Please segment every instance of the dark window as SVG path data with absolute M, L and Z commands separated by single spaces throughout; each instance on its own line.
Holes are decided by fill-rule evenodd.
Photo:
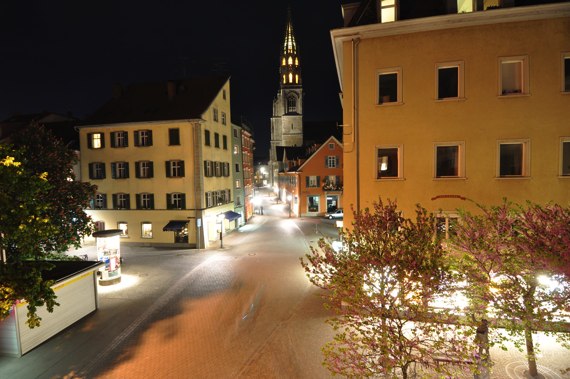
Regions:
M 107 207 L 107 198 L 106 194 L 98 193 L 91 199 L 90 204 L 90 208 L 93 209 L 106 209 Z
M 169 145 L 180 145 L 180 130 L 177 128 L 173 128 L 169 129 Z
M 139 146 L 141 147 L 148 146 L 152 146 L 153 142 L 152 137 L 152 131 L 150 130 L 139 130 L 134 132 L 135 134 L 135 146 Z
M 185 194 L 181 193 L 168 193 L 167 196 L 167 209 L 184 209 L 186 208 L 185 201 Z
M 459 76 L 459 67 L 447 67 L 443 68 L 438 68 L 438 99 L 451 98 L 455 98 L 459 97 L 459 84 L 458 80 Z
M 124 147 L 128 147 L 128 133 L 125 131 L 117 131 L 111 133 L 111 147 L 115 148 Z
M 507 144 L 500 144 L 500 176 L 523 176 L 523 151 L 524 145 L 521 143 L 511 143 Z
M 227 136 L 225 135 L 221 136 L 223 137 L 223 149 L 226 150 L 227 150 L 228 147 L 226 146 L 228 146 L 227 141 Z
M 223 168 L 223 176 L 225 177 L 229 177 L 230 175 L 230 164 L 227 162 L 222 162 Z
M 221 177 L 222 175 L 222 162 L 214 162 L 215 172 L 215 176 L 217 177 Z
M 234 129 L 233 132 L 234 137 L 237 138 L 238 136 L 238 130 L 236 129 Z
M 394 102 L 398 101 L 398 73 L 388 73 L 384 74 L 379 74 L 379 104 Z
M 151 161 L 139 161 L 135 163 L 136 177 L 139 178 L 152 178 L 153 176 L 153 162 Z
M 129 178 L 129 163 L 127 162 L 112 162 L 111 165 L 112 174 L 112 178 L 117 179 L 124 179 Z
M 89 178 L 92 179 L 105 179 L 106 175 L 105 170 L 105 163 L 99 162 L 94 162 L 89 164 Z
M 220 146 L 219 133 L 214 133 L 214 146 L 217 148 L 221 147 Z
M 235 166 L 235 171 L 236 173 L 240 172 L 240 167 L 239 163 L 236 163 Z
M 562 167 L 561 174 L 564 176 L 570 176 L 570 141 L 566 141 L 562 143 Z
M 565 57 L 564 60 L 564 91 L 566 92 L 570 92 L 570 57 Z
M 166 176 L 169 177 L 184 177 L 184 161 L 180 160 L 173 160 L 171 161 L 166 161 Z
M 118 193 L 112 195 L 113 197 L 113 208 L 116 209 L 130 209 L 130 195 L 125 193 Z
M 210 135 L 210 131 L 206 129 L 204 132 L 205 141 L 205 145 L 207 146 L 211 146 Z
M 137 209 L 154 209 L 154 194 L 150 193 L 142 193 L 136 195 Z
M 436 146 L 436 177 L 455 177 L 459 176 L 459 146 Z
M 377 151 L 377 179 L 386 178 L 395 178 L 399 177 L 398 148 L 379 148 Z

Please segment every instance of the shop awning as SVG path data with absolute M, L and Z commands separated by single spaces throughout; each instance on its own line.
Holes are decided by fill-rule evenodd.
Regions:
M 188 222 L 187 220 L 170 220 L 167 225 L 163 227 L 163 231 L 179 231 L 185 228 L 185 227 Z
M 225 218 L 230 221 L 232 221 L 242 216 L 238 213 L 231 211 L 226 211 L 225 214 Z

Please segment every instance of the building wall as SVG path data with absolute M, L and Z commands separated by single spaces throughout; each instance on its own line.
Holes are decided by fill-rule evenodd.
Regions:
M 232 124 L 232 136 L 231 134 L 232 142 L 232 171 L 234 186 L 234 211 L 241 214 L 243 216 L 238 220 L 241 225 L 247 221 L 245 209 L 244 185 L 244 173 L 242 139 L 242 128 L 238 125 Z
M 192 246 L 207 246 L 219 238 L 220 221 L 218 215 L 233 208 L 232 150 L 230 102 L 229 97 L 230 90 L 228 81 L 199 120 L 145 122 L 84 126 L 80 130 L 81 161 L 82 179 L 98 186 L 98 192 L 107 194 L 107 209 L 87 209 L 94 221 L 103 221 L 106 229 L 116 229 L 119 222 L 126 222 L 128 226 L 128 235 L 123 239 L 123 243 L 150 244 L 174 243 L 174 232 L 161 230 L 171 220 L 188 220 L 188 244 Z M 205 160 L 229 163 L 229 175 L 220 177 L 204 177 L 204 164 Z M 135 162 L 143 160 L 153 161 L 154 177 L 149 179 L 135 178 Z M 166 177 L 166 164 L 167 160 L 184 160 L 184 177 L 178 178 Z M 112 179 L 111 174 L 111 162 L 129 161 L 129 179 Z M 154 193 L 154 210 L 136 210 L 136 193 Z M 134 145 L 134 130 L 152 130 L 153 146 L 139 147 Z M 184 193 L 186 198 L 186 208 L 174 210 L 167 209 L 167 193 Z M 207 192 L 229 190 L 231 198 L 225 203 L 214 203 L 208 206 L 205 199 Z M 112 193 L 130 193 L 130 210 L 113 209 Z M 106 179 L 89 179 L 89 166 L 90 162 L 104 162 L 106 171 Z M 111 134 L 115 131 L 128 131 L 128 147 L 116 148 L 111 147 Z M 102 149 L 92 149 L 88 147 L 88 133 L 102 132 L 106 143 Z M 177 127 L 180 131 L 180 146 L 170 146 L 168 129 Z M 142 238 L 141 227 L 142 222 L 152 222 L 152 238 Z M 233 229 L 236 222 L 222 221 L 224 230 Z M 205 144 L 205 130 L 210 131 L 210 147 Z M 215 133 L 219 134 L 219 147 L 215 147 Z M 228 141 L 225 149 L 223 145 L 223 135 Z M 214 118 L 214 109 L 218 110 L 217 122 Z M 225 125 L 222 121 L 225 113 Z
M 453 212 L 458 208 L 475 209 L 473 203 L 460 198 L 466 198 L 482 204 L 498 204 L 505 197 L 520 204 L 528 200 L 540 203 L 554 202 L 570 206 L 570 177 L 560 175 L 561 155 L 561 138 L 570 136 L 570 94 L 562 92 L 563 54 L 570 52 L 570 17 L 548 19 L 461 27 L 402 34 L 401 30 L 376 37 L 364 38 L 355 43 L 348 39 L 343 39 L 341 78 L 343 82 L 345 209 L 353 205 L 363 210 L 379 198 L 396 200 L 405 213 L 412 214 L 416 202 L 433 211 Z M 498 174 L 499 140 L 526 140 L 529 147 L 529 176 L 501 178 Z M 525 57 L 528 63 L 528 94 L 501 96 L 499 92 L 500 59 L 504 57 Z M 464 175 L 460 178 L 435 178 L 435 143 L 460 142 L 464 147 Z M 436 64 L 460 61 L 464 69 L 464 96 L 459 99 L 437 100 L 436 95 Z M 397 179 L 377 179 L 376 148 L 380 145 L 401 145 L 402 175 Z M 378 105 L 378 70 L 394 68 L 400 69 L 402 102 Z M 480 20 L 511 11 L 506 9 L 454 16 Z M 421 24 L 421 20 L 406 23 L 411 28 Z M 352 219 L 350 212 L 345 212 L 346 226 Z M 377 25 L 378 30 L 395 26 Z M 559 5 L 567 11 L 569 5 Z

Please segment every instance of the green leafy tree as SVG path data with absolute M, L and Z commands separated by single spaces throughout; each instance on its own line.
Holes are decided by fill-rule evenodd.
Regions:
M 501 205 L 487 208 L 479 205 L 480 213 L 476 215 L 463 211 L 454 239 L 449 246 L 451 250 L 463 253 L 458 267 L 468 285 L 464 288 L 471 301 L 470 311 L 478 317 L 489 319 L 492 327 L 504 327 L 508 334 L 507 339 L 511 341 L 522 351 L 525 346 L 529 367 L 528 373 L 532 377 L 538 377 L 536 359 L 537 347 L 533 339 L 533 333 L 540 331 L 555 335 L 567 348 L 570 340 L 570 334 L 558 332 L 567 331 L 560 315 L 570 310 L 570 277 L 567 272 L 570 261 L 570 210 L 557 205 L 542 206 L 529 203 L 524 207 L 504 201 Z M 497 343 L 502 347 L 505 340 L 498 339 Z
M 450 308 L 435 309 L 432 304 L 450 288 L 453 278 L 447 263 L 446 255 L 435 235 L 435 217 L 422 208 L 417 207 L 415 220 L 404 218 L 392 201 L 384 205 L 381 200 L 373 205 L 373 209 L 355 212 L 355 219 L 352 229 L 343 232 L 344 247 L 338 252 L 322 239 L 319 244 L 321 251 L 314 249 L 301 262 L 311 282 L 325 290 L 323 296 L 327 307 L 335 311 L 336 316 L 328 321 L 336 332 L 334 339 L 323 348 L 325 359 L 324 363 L 331 372 L 351 377 L 366 377 L 378 375 L 394 378 L 399 377 L 408 378 L 412 371 L 419 368 L 419 374 L 431 379 L 437 375 L 457 375 L 456 371 L 466 370 L 465 366 L 440 364 L 442 361 L 461 362 L 472 359 L 473 348 L 470 328 L 458 326 Z
M 94 187 L 87 184 L 75 181 L 71 168 L 76 158 L 74 153 L 48 131 L 38 125 L 33 125 L 13 136 L 14 145 L 0 145 L 0 245 L 2 252 L 0 271 L 0 319 L 8 317 L 11 307 L 17 302 L 24 299 L 27 303 L 28 313 L 27 323 L 31 327 L 39 326 L 41 319 L 36 312 L 38 306 L 45 306 L 50 313 L 57 304 L 55 295 L 51 287 L 53 283 L 42 278 L 42 273 L 52 267 L 46 260 L 51 259 L 65 259 L 64 252 L 71 246 L 80 246 L 82 237 L 91 233 L 92 229 L 90 219 L 83 211 L 94 191 Z

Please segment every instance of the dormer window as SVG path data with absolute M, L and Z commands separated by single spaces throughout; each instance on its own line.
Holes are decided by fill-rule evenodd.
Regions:
M 381 0 L 380 4 L 381 6 L 381 23 L 392 22 L 396 21 L 397 17 L 397 1 L 399 0 Z

